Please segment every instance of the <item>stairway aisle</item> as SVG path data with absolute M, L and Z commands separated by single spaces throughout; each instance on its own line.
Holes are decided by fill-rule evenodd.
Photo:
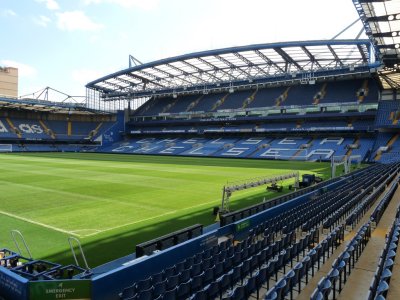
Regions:
M 321 278 L 326 276 L 330 270 L 334 261 L 345 248 L 355 235 L 355 234 L 369 219 L 372 213 L 379 202 L 383 196 L 382 194 L 378 199 L 358 223 L 356 227 L 350 232 L 345 232 L 345 241 L 339 246 L 316 274 L 309 281 L 307 285 L 296 298 L 296 300 L 309 300 L 311 295 L 317 286 L 318 283 Z M 344 288 L 338 298 L 345 299 L 366 299 L 366 297 L 360 297 L 355 295 L 349 296 L 347 298 L 343 296 L 347 285 L 349 285 L 351 277 L 355 277 L 354 274 L 356 269 L 354 269 L 348 279 L 347 283 L 344 286 Z M 364 253 L 369 245 L 372 241 L 371 238 L 359 261 L 356 265 L 356 268 L 360 266 L 360 261 L 367 256 Z M 367 279 L 366 285 L 365 296 L 368 292 L 370 281 L 371 280 Z M 395 197 L 399 198 L 397 205 L 400 203 L 400 196 L 399 191 L 395 192 Z M 380 225 L 383 224 L 386 217 L 385 213 L 383 217 L 382 217 Z M 383 230 L 383 242 L 384 244 L 384 237 L 387 230 Z M 377 260 L 373 267 L 375 272 L 377 265 Z M 395 200 L 390 202 L 389 208 Z M 395 214 L 397 207 L 394 210 L 393 214 Z M 380 252 L 378 252 L 378 259 L 379 257 Z M 383 244 L 381 250 L 383 249 Z M 373 259 L 371 256 L 371 260 Z
M 339 299 L 367 299 L 368 291 L 375 272 L 377 268 L 380 255 L 385 245 L 385 236 L 393 222 L 398 208 L 400 204 L 400 189 L 397 190 L 385 211 L 376 229 L 372 233 L 371 238 L 352 272 L 339 297 Z M 391 280 L 389 292 L 396 284 Z M 396 278 L 400 278 L 399 274 L 397 274 Z M 396 297 L 395 299 L 400 299 L 400 297 Z M 396 290 L 400 290 L 398 286 Z

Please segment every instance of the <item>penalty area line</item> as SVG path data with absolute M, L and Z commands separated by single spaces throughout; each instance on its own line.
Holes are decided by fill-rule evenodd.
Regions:
M 39 222 L 23 217 L 7 212 L 0 210 L 0 214 L 6 215 L 6 216 L 14 218 L 20 220 L 36 225 L 49 229 L 63 233 L 76 236 L 81 238 L 82 236 L 73 232 L 65 230 L 49 225 Z

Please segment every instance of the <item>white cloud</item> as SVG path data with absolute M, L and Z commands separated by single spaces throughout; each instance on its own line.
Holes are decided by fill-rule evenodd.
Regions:
M 94 44 L 98 43 L 101 39 L 99 35 L 93 35 L 89 37 L 89 42 L 93 44 Z
M 35 0 L 40 3 L 44 3 L 46 5 L 47 9 L 52 10 L 58 10 L 60 8 L 58 3 L 54 0 Z
M 3 15 L 7 17 L 14 17 L 18 15 L 14 12 L 14 11 L 10 9 L 7 9 L 3 11 L 2 14 Z
M 159 4 L 159 0 L 83 0 L 86 5 L 93 4 L 108 3 L 117 5 L 121 6 L 125 8 L 130 8 L 134 7 L 142 9 L 147 10 L 155 9 L 158 5 Z
M 85 85 L 91 81 L 92 81 L 99 78 L 105 74 L 102 74 L 98 71 L 90 69 L 77 69 L 73 71 L 72 70 L 71 76 L 73 80 L 83 85 Z
M 18 71 L 19 77 L 29 77 L 31 78 L 36 76 L 37 72 L 35 68 L 29 65 L 11 60 L 1 60 L 0 63 L 0 65 L 8 67 L 11 67 L 18 68 Z
M 43 27 L 47 27 L 47 26 L 51 21 L 51 19 L 45 16 L 41 15 L 41 16 L 33 18 L 33 21 L 38 25 Z
M 102 24 L 96 23 L 89 18 L 83 11 L 67 11 L 65 12 L 56 14 L 58 19 L 57 25 L 59 29 L 69 31 L 81 30 L 90 31 L 94 31 L 102 28 L 103 26 Z

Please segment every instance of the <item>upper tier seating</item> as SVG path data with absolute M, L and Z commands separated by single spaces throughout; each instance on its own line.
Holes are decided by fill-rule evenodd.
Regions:
M 136 126 L 135 123 L 129 123 L 130 129 L 136 133 L 192 133 L 215 132 L 284 132 L 292 131 L 295 132 L 300 132 L 305 131 L 310 132 L 357 131 L 366 131 L 373 127 L 373 119 L 368 119 L 352 118 L 352 121 L 329 119 L 312 119 L 286 120 L 283 118 L 277 120 L 265 121 L 257 123 L 251 122 L 245 124 L 227 123 L 208 125 L 202 123 L 195 125 L 182 125 L 171 122 L 164 125 L 159 125 L 153 124 Z
M 264 88 L 236 91 L 232 93 L 225 92 L 184 96 L 159 98 L 151 99 L 135 111 L 135 116 L 144 116 L 157 115 L 164 112 L 171 113 L 198 111 L 210 112 L 218 110 L 229 109 L 258 108 L 264 107 L 300 105 L 313 105 L 327 103 L 342 103 L 346 102 L 361 103 L 378 103 L 378 87 L 376 82 L 372 80 L 357 79 L 357 80 L 336 81 L 332 82 L 318 83 L 314 85 L 298 85 L 287 87 Z
M 379 102 L 378 111 L 376 119 L 376 126 L 382 127 L 395 127 L 399 128 L 400 126 L 400 121 L 399 123 L 400 115 L 400 101 L 396 100 L 391 101 L 385 100 Z
M 229 93 L 228 95 L 220 105 L 216 106 L 214 110 L 233 109 L 241 108 L 246 99 L 248 99 L 254 92 L 255 91 L 248 90 L 246 91 L 238 91 L 233 93 Z

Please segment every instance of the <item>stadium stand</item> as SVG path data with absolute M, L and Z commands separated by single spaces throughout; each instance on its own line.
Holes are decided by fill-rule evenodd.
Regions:
M 384 101 L 380 101 L 379 104 L 378 112 L 376 120 L 376 125 L 382 127 L 397 127 L 400 125 L 398 121 L 399 121 L 400 115 L 400 106 L 399 101 L 394 100 L 390 101 L 391 100 L 386 100 Z
M 159 277 L 160 270 L 146 278 L 137 281 L 122 291 L 120 295 L 122 299 L 141 298 L 143 280 L 145 280 L 150 293 L 154 293 L 155 288 L 153 276 L 157 277 L 159 281 L 167 280 L 164 294 L 173 294 L 177 298 L 201 297 L 208 299 L 219 297 L 233 297 L 238 293 L 243 293 L 245 298 L 256 293 L 259 300 L 259 289 L 264 283 L 268 286 L 270 281 L 276 282 L 266 294 L 266 299 L 273 299 L 271 295 L 280 299 L 290 293 L 293 297 L 294 289 L 301 289 L 301 278 L 305 276 L 312 278 L 314 274 L 344 239 L 346 215 L 357 210 L 359 203 L 369 198 L 368 193 L 378 186 L 391 182 L 399 170 L 399 166 L 385 167 L 381 165 L 359 172 L 356 181 L 331 191 L 308 203 L 306 202 L 289 210 L 286 210 L 272 218 L 257 225 L 247 233 L 239 243 L 227 240 L 213 245 L 198 253 L 162 270 Z M 336 222 L 336 226 L 326 238 L 319 242 L 319 224 L 323 224 L 332 217 L 338 214 L 340 218 Z M 342 206 L 342 202 L 347 204 L 350 199 L 354 200 L 338 213 L 337 208 Z M 367 237 L 369 233 L 363 226 L 361 232 Z M 279 280 L 278 275 L 281 271 L 287 274 Z M 299 234 L 296 228 L 301 228 L 305 235 Z M 378 195 L 383 191 L 378 188 L 374 192 Z M 360 194 L 361 189 L 366 191 Z M 346 194 L 345 198 L 341 193 Z M 286 272 L 286 268 L 291 271 Z
M 17 105 L 17 109 L 9 108 L 8 106 L 0 111 L 0 152 L 54 152 L 58 151 L 65 152 L 94 151 L 99 145 L 106 145 L 120 139 L 120 135 L 124 127 L 124 120 L 123 113 L 113 114 L 95 113 L 81 110 L 67 113 L 59 112 L 55 113 L 51 112 L 53 108 L 52 104 L 48 104 L 48 108 L 43 102 L 40 102 L 40 107 L 46 109 L 43 113 L 30 113 L 31 108 L 25 101 L 19 102 L 13 99 L 13 105 Z M 4 97 L 1 101 L 7 101 Z
M 26 257 L 9 249 L 0 249 L 0 299 L 32 299 L 31 294 L 39 291 L 36 287 L 60 289 L 67 283 L 77 289 L 80 283 L 90 292 L 79 298 L 108 299 L 338 299 L 384 299 L 397 289 L 398 271 L 395 262 L 399 237 L 400 192 L 399 188 L 400 162 L 399 121 L 400 117 L 398 65 L 400 52 L 397 41 L 398 31 L 389 32 L 384 28 L 398 28 L 397 11 L 384 1 L 354 0 L 355 7 L 365 27 L 369 40 L 337 40 L 294 42 L 253 45 L 200 52 L 138 65 L 111 74 L 88 83 L 87 108 L 75 107 L 77 114 L 70 116 L 69 107 L 52 105 L 56 112 L 36 111 L 43 103 L 30 100 L 30 113 L 22 114 L 9 107 L 6 113 L 0 114 L 0 151 L 94 151 L 110 153 L 224 157 L 321 161 L 343 161 L 355 154 L 370 165 L 353 172 L 238 211 L 220 214 L 220 221 L 208 226 L 198 225 L 180 230 L 143 243 L 133 253 L 92 269 L 58 264 Z M 121 112 L 104 116 L 94 108 L 117 107 Z M 18 100 L 2 99 L 0 105 L 19 105 L 18 109 L 25 107 Z M 377 16 L 374 7 L 383 4 L 388 11 L 385 16 Z M 374 271 L 364 267 L 367 260 Z M 378 236 L 383 232 L 388 232 L 385 238 Z
M 385 246 L 381 253 L 377 269 L 372 280 L 368 296 L 368 300 L 377 298 L 387 298 L 388 293 L 389 289 L 390 280 L 391 280 L 394 262 L 396 256 L 396 252 L 398 244 L 398 239 L 400 232 L 400 222 L 399 224 L 400 211 L 399 207 L 396 214 L 396 218 L 386 235 Z
M 376 81 L 372 80 L 355 80 L 351 81 L 340 81 L 311 85 L 297 86 L 238 91 L 231 93 L 222 93 L 208 94 L 200 96 L 191 95 L 174 98 L 170 97 L 162 98 L 155 98 L 147 102 L 135 112 L 135 116 L 150 116 L 157 115 L 161 113 L 175 113 L 195 111 L 209 112 L 218 110 L 229 109 L 235 109 L 291 106 L 314 105 L 326 103 L 376 103 L 378 98 L 378 87 Z

